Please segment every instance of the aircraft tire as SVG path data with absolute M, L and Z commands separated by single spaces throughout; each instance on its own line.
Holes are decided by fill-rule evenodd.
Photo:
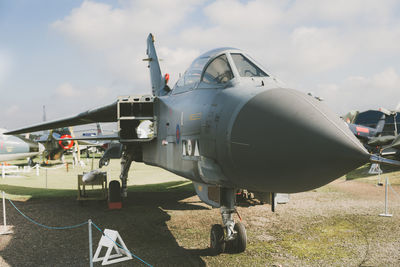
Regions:
M 99 168 L 102 168 L 104 166 L 108 166 L 110 162 L 110 159 L 108 158 L 104 158 L 102 157 L 99 161 Z
M 211 229 L 210 238 L 210 248 L 213 255 L 218 255 L 223 252 L 224 252 L 225 248 L 224 234 L 224 230 L 222 226 L 218 224 L 214 224 Z
M 32 158 L 29 158 L 28 160 L 28 164 L 31 168 L 32 167 L 36 164 L 35 163 Z
M 239 222 L 234 225 L 234 230 L 236 231 L 237 235 L 235 241 L 235 249 L 237 253 L 240 253 L 245 251 L 246 250 L 247 238 L 246 230 L 244 225 L 240 222 Z

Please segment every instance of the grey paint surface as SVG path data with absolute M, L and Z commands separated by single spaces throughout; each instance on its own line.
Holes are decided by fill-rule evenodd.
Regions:
M 3 135 L 4 129 L 0 129 L 0 161 L 8 161 L 18 159 L 22 159 L 30 157 L 34 157 L 40 153 L 38 144 L 24 138 L 15 136 Z

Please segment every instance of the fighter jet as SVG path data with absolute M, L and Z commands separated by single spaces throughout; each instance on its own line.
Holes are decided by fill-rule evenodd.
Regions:
M 370 127 L 352 123 L 348 123 L 348 125 L 352 133 L 358 138 L 364 142 L 367 142 L 373 138 L 378 136 L 381 134 L 385 124 L 385 119 L 386 117 L 384 113 L 381 118 L 379 120 L 375 128 Z
M 28 158 L 31 163 L 34 157 L 43 152 L 44 148 L 42 145 L 20 136 L 8 136 L 2 134 L 7 131 L 4 129 L 0 129 L 0 162 L 13 160 L 20 159 L 24 159 Z
M 223 224 L 212 225 L 210 236 L 211 248 L 215 254 L 223 252 L 227 243 L 238 253 L 246 249 L 247 237 L 244 225 L 234 220 L 235 209 L 235 194 L 237 189 L 245 189 L 267 198 L 279 193 L 296 193 L 320 187 L 336 179 L 371 160 L 375 162 L 390 162 L 385 159 L 370 154 L 351 132 L 345 123 L 322 102 L 309 95 L 285 87 L 246 52 L 233 48 L 217 48 L 197 57 L 172 89 L 168 86 L 169 74 L 162 75 L 154 44 L 153 34 L 147 37 L 147 59 L 151 81 L 151 94 L 136 96 L 121 96 L 114 103 L 67 118 L 10 131 L 9 135 L 74 125 L 101 122 L 118 122 L 118 134 L 100 137 L 106 139 L 118 140 L 123 146 L 120 178 L 122 182 L 121 195 L 127 196 L 127 176 L 132 160 L 163 168 L 193 181 L 196 192 L 202 201 L 220 209 Z M 137 129 L 142 120 L 150 120 L 153 124 L 153 133 L 145 138 L 138 138 Z

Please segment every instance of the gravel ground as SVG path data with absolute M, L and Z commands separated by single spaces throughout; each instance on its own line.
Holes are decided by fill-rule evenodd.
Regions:
M 25 214 L 46 225 L 55 226 L 73 225 L 91 219 L 100 227 L 118 230 L 129 250 L 154 266 L 350 266 L 400 266 L 400 196 L 390 193 L 390 212 L 394 214 L 392 218 L 378 217 L 384 210 L 384 188 L 357 181 L 346 181 L 341 179 L 317 190 L 292 195 L 288 204 L 278 206 L 276 213 L 271 213 L 269 205 L 257 205 L 243 204 L 238 210 L 246 226 L 248 237 L 248 247 L 245 253 L 239 254 L 224 253 L 218 256 L 210 256 L 208 249 L 210 226 L 221 221 L 218 209 L 211 209 L 201 203 L 189 186 L 185 186 L 185 190 L 174 188 L 159 192 L 130 192 L 122 210 L 108 211 L 104 202 L 94 201 L 78 205 L 74 197 L 60 197 L 32 199 L 14 202 Z M 75 230 L 48 230 L 30 223 L 7 204 L 7 221 L 13 225 L 13 234 L 0 236 L 0 266 L 88 266 L 88 230 L 86 225 Z M 136 259 L 112 266 L 145 266 Z M 93 228 L 94 251 L 101 236 L 100 232 Z M 394 186 L 395 191 L 400 192 L 400 186 Z

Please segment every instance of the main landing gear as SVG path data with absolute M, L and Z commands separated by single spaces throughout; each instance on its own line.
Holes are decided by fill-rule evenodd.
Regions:
M 133 150 L 129 146 L 123 153 L 121 160 L 121 170 L 120 179 L 122 183 L 121 192 L 121 196 L 124 198 L 128 197 L 127 196 L 127 182 L 128 174 L 133 158 L 134 153 Z
M 240 222 L 235 223 L 233 216 L 236 211 L 235 206 L 235 190 L 231 188 L 220 188 L 220 195 L 221 205 L 220 209 L 223 223 L 223 225 L 216 224 L 212 226 L 210 236 L 210 245 L 211 251 L 215 256 L 229 249 L 231 253 L 232 252 L 240 253 L 245 251 L 247 242 L 247 236 L 246 231 L 244 225 Z

